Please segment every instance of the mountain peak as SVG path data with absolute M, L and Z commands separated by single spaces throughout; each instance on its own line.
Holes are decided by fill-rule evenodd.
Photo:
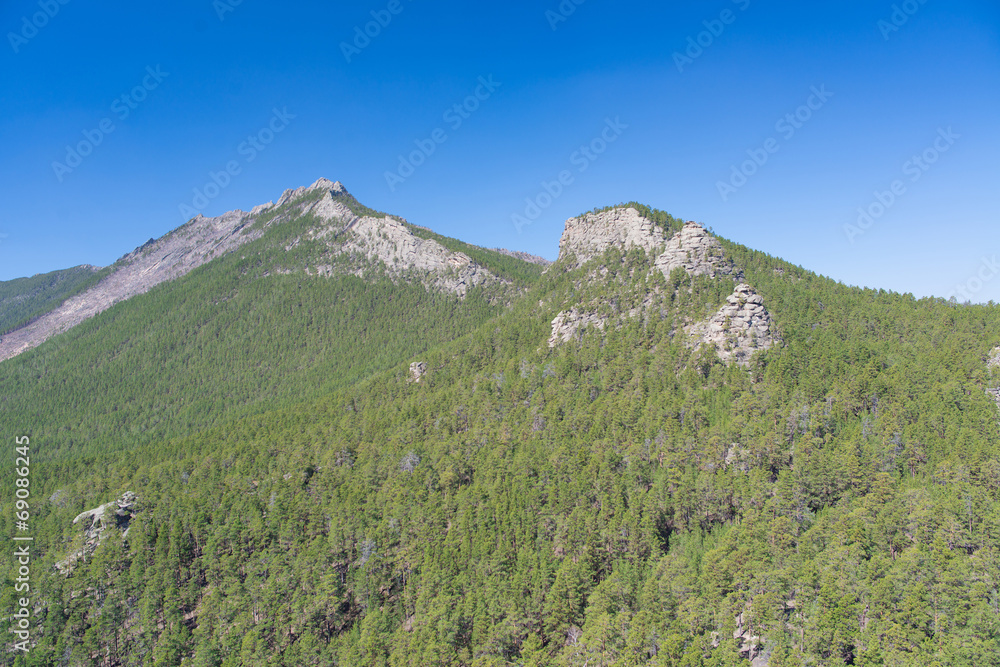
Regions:
M 682 267 L 691 275 L 733 274 L 734 269 L 723 256 L 723 251 L 717 239 L 702 225 L 694 221 L 688 221 L 675 233 L 644 216 L 633 206 L 620 206 L 601 211 L 587 213 L 579 217 L 568 219 L 560 243 L 560 261 L 573 255 L 576 267 L 614 247 L 626 251 L 634 246 L 657 255 L 656 265 L 667 277 L 674 268 Z
M 701 225 L 693 221 L 687 221 L 682 228 L 667 241 L 665 251 L 657 258 L 655 265 L 668 277 L 674 268 L 684 268 L 686 272 L 692 275 L 706 275 L 713 277 L 718 273 L 729 275 L 733 274 L 733 267 L 724 259 L 722 249 L 717 239 Z
M 286 189 L 275 206 L 281 206 L 290 201 L 316 191 L 332 192 L 338 195 L 344 195 L 349 194 L 347 190 L 340 181 L 333 182 L 323 176 L 308 187 L 304 186 L 294 189 Z
M 309 191 L 320 189 L 341 194 L 349 194 L 345 186 L 339 181 L 333 182 L 324 177 L 321 177 L 308 188 Z
M 665 243 L 666 239 L 661 228 L 652 221 L 642 216 L 636 208 L 630 206 L 613 208 L 604 211 L 588 213 L 567 220 L 560 242 L 559 260 L 563 260 L 570 255 L 574 255 L 577 267 L 615 246 L 625 250 L 631 247 L 640 247 L 648 252 Z

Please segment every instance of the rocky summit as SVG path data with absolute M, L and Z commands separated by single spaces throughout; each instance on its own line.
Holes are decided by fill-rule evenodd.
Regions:
M 719 240 L 699 224 L 689 220 L 674 234 L 664 233 L 663 227 L 644 217 L 633 207 L 620 207 L 567 220 L 560 247 L 560 261 L 567 268 L 581 265 L 613 248 L 627 250 L 638 247 L 654 257 L 652 269 L 669 278 L 674 270 L 681 269 L 689 276 L 721 277 L 739 279 L 743 274 L 725 254 Z M 781 342 L 774 330 L 772 321 L 761 296 L 749 284 L 740 283 L 716 312 L 703 321 L 691 323 L 685 327 L 688 347 L 712 346 L 724 363 L 732 362 L 745 366 L 754 352 L 767 350 Z M 609 323 L 608 317 L 597 314 L 599 310 L 608 310 L 607 303 L 577 304 L 558 313 L 551 323 L 550 348 L 574 339 L 591 327 L 603 331 Z M 639 303 L 627 309 L 618 309 L 616 304 L 610 304 L 619 322 L 642 316 L 648 317 L 654 305 L 662 302 L 661 295 L 655 289 Z M 594 278 L 608 273 L 608 267 L 597 268 Z
M 676 268 L 683 268 L 689 275 L 706 275 L 713 278 L 716 274 L 730 275 L 734 273 L 733 265 L 724 258 L 720 243 L 704 227 L 693 221 L 688 221 L 681 230 L 670 238 L 663 253 L 656 259 L 655 266 L 667 276 Z
M 637 247 L 650 252 L 663 245 L 666 240 L 662 231 L 654 222 L 641 216 L 635 208 L 617 208 L 597 213 L 589 213 L 567 220 L 560 242 L 559 260 L 564 264 L 571 263 L 576 266 L 581 266 L 588 261 L 614 247 L 624 250 Z
M 32 321 L 0 338 L 0 361 L 14 357 L 128 299 L 147 292 L 160 284 L 180 278 L 201 266 L 263 237 L 269 228 L 310 216 L 316 224 L 284 245 L 289 252 L 304 240 L 324 241 L 328 258 L 343 256 L 335 270 L 333 262 L 317 259 L 302 266 L 276 266 L 275 273 L 303 272 L 313 275 L 331 275 L 345 272 L 364 277 L 387 274 L 393 279 L 419 282 L 429 289 L 452 293 L 462 298 L 475 286 L 508 282 L 473 261 L 467 254 L 450 250 L 435 239 L 419 237 L 405 220 L 387 215 L 373 216 L 353 198 L 342 183 L 321 178 L 309 186 L 285 190 L 276 203 L 268 202 L 254 207 L 248 212 L 236 210 L 211 218 L 198 215 L 183 226 L 122 256 L 100 282 Z

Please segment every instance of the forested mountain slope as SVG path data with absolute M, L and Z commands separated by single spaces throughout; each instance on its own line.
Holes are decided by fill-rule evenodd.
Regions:
M 396 252 L 375 277 L 365 252 L 328 253 L 327 232 L 311 218 L 274 227 L 251 245 L 125 304 L 74 330 L 61 348 L 46 346 L 0 365 L 0 393 L 43 457 L 34 467 L 38 644 L 18 665 L 615 665 L 986 665 L 1000 662 L 1000 412 L 988 390 L 1000 386 L 1000 367 L 989 362 L 1000 341 L 1000 310 L 845 287 L 654 210 L 623 205 L 569 220 L 559 260 L 540 275 L 520 265 L 504 276 L 498 257 L 487 278 L 462 295 L 394 266 Z M 128 537 L 114 530 L 65 576 L 54 568 L 80 544 L 75 515 L 133 491 Z M 388 325 L 398 346 L 368 336 Z M 420 361 L 427 369 L 416 382 L 409 364 Z M 12 510 L 6 508 L 0 522 L 10 535 Z
M 82 265 L 73 268 L 22 278 L 0 282 L 0 336 L 15 329 L 22 327 L 34 318 L 52 310 L 66 299 L 88 287 L 101 277 L 101 270 L 97 267 Z
M 541 267 L 491 251 L 461 244 L 477 255 L 475 259 L 444 247 L 451 239 L 424 241 L 406 222 L 364 207 L 339 183 L 320 178 L 311 186 L 285 191 L 277 203 L 260 204 L 248 212 L 236 210 L 214 218 L 197 217 L 159 239 L 151 239 L 72 293 L 61 294 L 65 302 L 56 301 L 55 294 L 28 315 L 39 315 L 29 322 L 15 310 L 4 318 L 12 320 L 11 331 L 0 340 L 0 361 L 19 355 L 111 308 L 116 304 L 146 293 L 159 285 L 179 279 L 200 266 L 226 256 L 264 236 L 267 231 L 276 228 L 265 245 L 272 248 L 279 237 L 285 239 L 287 256 L 269 268 L 285 274 L 293 270 L 280 262 L 293 262 L 296 270 L 318 275 L 375 274 L 418 281 L 462 296 L 477 285 L 518 280 L 522 286 L 540 274 Z M 249 252 L 251 257 L 262 250 L 260 244 Z M 500 267 L 498 274 L 491 273 L 488 266 Z M 307 250 L 297 249 L 301 243 Z
M 390 366 L 437 343 L 453 339 L 503 309 L 522 289 L 541 274 L 541 267 L 491 251 L 477 249 L 497 273 L 493 273 L 434 242 L 398 235 L 404 250 L 417 247 L 426 266 L 413 266 L 403 252 L 384 255 L 395 263 L 390 267 L 355 234 L 340 227 L 367 223 L 374 228 L 380 219 L 356 216 L 339 202 L 333 212 L 316 211 L 331 200 L 328 180 L 320 185 L 287 192 L 278 204 L 255 209 L 253 224 L 242 233 L 256 239 L 189 273 L 116 305 L 38 348 L 0 364 L 0 405 L 10 420 L 47 442 L 43 460 L 104 454 L 147 441 L 188 433 L 234 416 L 316 396 Z M 463 279 L 463 272 L 479 280 L 457 295 L 451 287 Z M 354 201 L 337 183 L 341 200 Z M 342 237 L 331 242 L 331 227 Z

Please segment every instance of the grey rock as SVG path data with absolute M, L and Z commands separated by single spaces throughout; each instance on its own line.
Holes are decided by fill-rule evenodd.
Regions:
M 596 314 L 583 312 L 576 308 L 561 312 L 552 320 L 552 333 L 547 344 L 550 348 L 570 340 L 581 330 L 589 326 L 593 326 L 600 330 L 604 329 L 606 322 Z
M 1000 370 L 1000 347 L 995 347 L 990 353 L 987 360 L 987 368 L 993 370 Z M 997 404 L 998 408 L 1000 408 L 1000 388 L 987 388 L 987 393 L 994 399 Z
M 381 265 L 393 278 L 416 273 L 427 286 L 465 296 L 470 288 L 481 284 L 497 282 L 501 280 L 484 268 L 475 263 L 464 253 L 451 251 L 432 239 L 424 239 L 413 234 L 402 221 L 390 216 L 381 219 L 372 217 L 353 218 L 346 227 L 347 239 L 340 251 L 363 257 L 372 263 Z
M 996 401 L 998 408 L 1000 408 L 1000 388 L 989 388 L 985 391 Z
M 650 252 L 662 247 L 666 240 L 660 227 L 640 214 L 634 207 L 613 209 L 599 213 L 588 213 L 578 218 L 571 218 L 566 221 L 565 228 L 560 241 L 559 259 L 566 261 L 569 256 L 575 256 L 575 266 L 580 266 L 592 258 L 602 254 L 612 247 L 617 247 L 626 251 L 634 246 Z
M 409 367 L 409 375 L 408 382 L 419 382 L 426 372 L 427 370 L 427 363 L 420 361 L 411 363 Z
M 574 266 L 580 266 L 614 247 L 626 251 L 635 247 L 657 254 L 655 265 L 667 277 L 676 267 L 684 268 L 690 275 L 728 275 L 739 277 L 739 272 L 725 256 L 719 241 L 698 223 L 690 221 L 668 239 L 662 228 L 640 214 L 634 207 L 612 209 L 599 213 L 589 213 L 577 218 L 567 219 L 560 243 L 560 261 L 567 262 L 570 256 L 575 257 Z
M 656 259 L 655 265 L 667 278 L 675 268 L 682 268 L 691 275 L 707 275 L 711 277 L 718 275 L 734 275 L 734 268 L 731 262 L 725 259 L 721 246 L 716 238 L 701 226 L 693 221 L 688 221 L 680 231 L 672 236 L 667 242 L 665 251 Z
M 122 537 L 126 538 L 130 529 L 130 525 L 136 511 L 137 498 L 133 492 L 127 491 L 117 499 L 81 513 L 75 517 L 72 523 L 80 526 L 81 533 L 74 541 L 78 543 L 82 542 L 82 546 L 71 552 L 67 558 L 56 563 L 55 567 L 63 574 L 69 574 L 77 561 L 84 560 L 94 553 L 100 545 L 115 531 L 120 532 Z
M 550 266 L 553 262 L 547 259 L 521 251 L 513 251 L 503 248 L 493 248 L 494 251 L 502 254 L 545 267 Z
M 748 365 L 752 354 L 760 350 L 765 350 L 781 343 L 780 339 L 770 333 L 772 328 L 770 317 L 763 305 L 763 299 L 745 283 L 736 286 L 735 290 L 726 300 L 729 305 L 721 308 L 707 320 L 685 327 L 689 338 L 687 344 L 694 349 L 703 345 L 714 346 L 721 360 L 726 363 L 733 362 L 744 366 Z

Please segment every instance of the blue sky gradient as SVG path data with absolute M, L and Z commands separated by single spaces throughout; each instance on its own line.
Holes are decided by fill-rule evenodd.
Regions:
M 554 259 L 565 219 L 597 206 L 637 200 L 710 226 L 719 234 L 850 284 L 981 302 L 1000 301 L 1000 186 L 1000 5 L 994 0 L 804 3 L 733 0 L 677 4 L 602 0 L 488 3 L 369 0 L 338 6 L 315 2 L 265 3 L 255 0 L 182 0 L 162 6 L 114 2 L 101 6 L 76 0 L 13 0 L 0 6 L 0 171 L 4 204 L 0 218 L 0 281 L 84 263 L 102 265 L 181 224 L 194 210 L 210 216 L 276 199 L 284 189 L 309 184 L 321 176 L 340 181 L 364 203 L 469 242 L 524 250 Z M 228 164 L 233 174 L 197 197 Z M 82 144 L 91 153 L 77 160 L 67 153 Z M 400 155 L 421 165 L 399 171 Z M 353 41 L 367 27 L 373 37 Z

